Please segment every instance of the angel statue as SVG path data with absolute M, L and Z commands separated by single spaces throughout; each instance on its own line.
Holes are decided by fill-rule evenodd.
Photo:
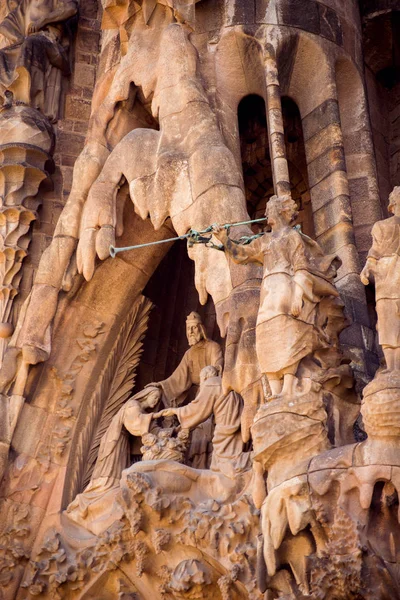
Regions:
M 376 222 L 372 229 L 373 244 L 368 253 L 368 258 L 360 276 L 363 284 L 367 286 L 372 278 L 375 282 L 376 308 L 378 318 L 377 327 L 379 338 L 379 342 L 382 347 L 388 371 L 400 371 L 400 246 L 400 186 L 396 186 L 389 197 L 388 211 L 394 214 L 390 218 Z
M 330 347 L 332 343 L 326 326 L 331 312 L 336 310 L 334 302 L 338 295 L 333 283 L 340 262 L 335 255 L 324 255 L 319 245 L 314 241 L 290 225 L 297 216 L 296 205 L 289 194 L 281 197 L 274 196 L 267 202 L 266 215 L 272 231 L 252 240 L 247 246 L 230 239 L 227 229 L 218 225 L 213 225 L 213 234 L 223 245 L 225 251 L 237 264 L 258 263 L 263 266 L 263 276 L 256 328 L 256 351 L 262 373 L 266 375 L 273 395 L 293 395 L 298 380 L 296 376 L 300 361 L 324 347 Z
M 149 387 L 136 394 L 124 404 L 114 417 L 101 441 L 97 460 L 91 480 L 85 490 L 74 499 L 68 507 L 66 511 L 70 519 L 82 525 L 97 535 L 118 518 L 118 511 L 122 513 L 122 509 L 114 502 L 123 470 L 130 465 L 130 452 L 129 435 L 140 437 L 158 428 L 154 422 L 154 412 L 146 412 L 155 408 L 161 398 L 161 389 Z

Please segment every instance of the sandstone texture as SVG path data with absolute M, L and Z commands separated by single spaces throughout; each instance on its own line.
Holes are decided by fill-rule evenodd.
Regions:
M 400 4 L 399 0 L 7 0 L 0 5 L 0 600 L 344 600 L 400 600 Z

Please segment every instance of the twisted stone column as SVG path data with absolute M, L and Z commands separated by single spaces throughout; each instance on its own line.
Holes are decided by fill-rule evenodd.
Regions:
M 7 344 L 7 340 L 13 332 L 12 319 L 13 300 L 18 293 L 21 276 L 22 261 L 27 254 L 31 236 L 31 224 L 37 217 L 37 210 L 42 200 L 37 195 L 41 184 L 48 176 L 47 170 L 51 164 L 51 155 L 54 145 L 54 133 L 48 119 L 39 112 L 24 105 L 18 104 L 5 106 L 0 112 L 0 339 L 0 366 Z M 24 401 L 24 391 L 28 370 L 22 366 L 11 395 L 0 395 L 0 478 L 6 465 L 8 453 L 16 423 Z
M 13 299 L 18 294 L 22 262 L 26 255 L 30 241 L 31 224 L 37 217 L 37 210 L 42 200 L 37 196 L 40 185 L 48 176 L 47 170 L 51 156 L 54 136 L 52 128 L 47 119 L 37 111 L 21 104 L 0 110 L 0 336 L 2 340 L 0 348 L 0 362 L 4 353 L 5 345 L 4 339 L 9 337 L 13 330 L 11 323 Z

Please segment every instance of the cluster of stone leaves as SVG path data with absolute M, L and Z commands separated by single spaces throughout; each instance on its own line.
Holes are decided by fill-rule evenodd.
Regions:
M 15 573 L 19 565 L 25 565 L 29 559 L 29 555 L 24 546 L 24 542 L 30 533 L 30 528 L 28 524 L 29 512 L 28 507 L 21 505 L 21 508 L 17 507 L 13 512 L 11 523 L 4 531 L 0 539 L 0 588 L 4 589 L 11 584 L 14 579 Z
M 259 527 L 259 514 L 249 497 L 244 496 L 233 504 L 222 504 L 216 501 L 209 501 L 196 506 L 189 499 L 164 496 L 161 489 L 153 488 L 144 474 L 132 473 L 127 478 L 127 487 L 122 489 L 118 500 L 125 509 L 125 517 L 113 525 L 99 537 L 94 545 L 77 552 L 71 551 L 67 541 L 61 534 L 53 529 L 49 531 L 37 556 L 29 562 L 22 585 L 32 595 L 60 600 L 70 591 L 81 590 L 102 573 L 115 570 L 120 563 L 134 563 L 138 578 L 151 567 L 151 561 L 145 560 L 151 553 L 160 554 L 164 548 L 173 553 L 173 544 L 195 547 L 203 552 L 205 558 L 218 559 L 226 569 L 226 575 L 219 578 L 218 584 L 223 600 L 231 598 L 231 588 L 238 580 L 247 588 L 250 599 L 258 600 L 262 597 L 255 586 L 256 550 L 255 542 Z M 160 592 L 165 595 L 170 592 L 174 574 L 167 565 L 156 573 Z M 17 560 L 27 561 L 26 554 Z
M 67 551 L 67 546 L 59 533 L 53 530 L 49 532 L 36 559 L 29 561 L 28 572 L 21 587 L 28 589 L 30 594 L 34 596 L 42 595 L 57 600 L 63 598 L 67 587 L 71 591 L 82 589 L 90 580 L 102 572 L 115 570 L 120 562 L 134 560 L 137 552 L 140 559 L 141 553 L 140 543 L 132 538 L 127 520 L 121 520 L 99 537 L 95 545 L 73 555 Z

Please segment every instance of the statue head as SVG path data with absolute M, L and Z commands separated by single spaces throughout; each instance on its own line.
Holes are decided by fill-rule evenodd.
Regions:
M 294 221 L 297 216 L 297 206 L 289 193 L 285 195 L 279 196 L 274 195 L 270 198 L 266 206 L 265 215 L 268 219 L 268 224 L 274 227 L 274 225 L 285 224 L 289 225 L 290 223 Z
M 208 379 L 212 377 L 215 377 L 219 375 L 219 371 L 218 368 L 211 365 L 204 367 L 200 372 L 200 385 L 201 385 Z
M 189 346 L 193 346 L 198 343 L 202 340 L 207 338 L 206 332 L 200 316 L 197 312 L 192 312 L 187 316 L 186 323 L 186 332 Z
M 152 387 L 150 386 L 145 388 L 134 396 L 132 399 L 140 403 L 142 410 L 149 409 L 154 409 L 160 399 L 162 391 L 157 387 Z
M 393 190 L 389 196 L 389 201 L 388 210 L 393 214 L 399 217 L 400 217 L 400 186 L 396 186 Z

